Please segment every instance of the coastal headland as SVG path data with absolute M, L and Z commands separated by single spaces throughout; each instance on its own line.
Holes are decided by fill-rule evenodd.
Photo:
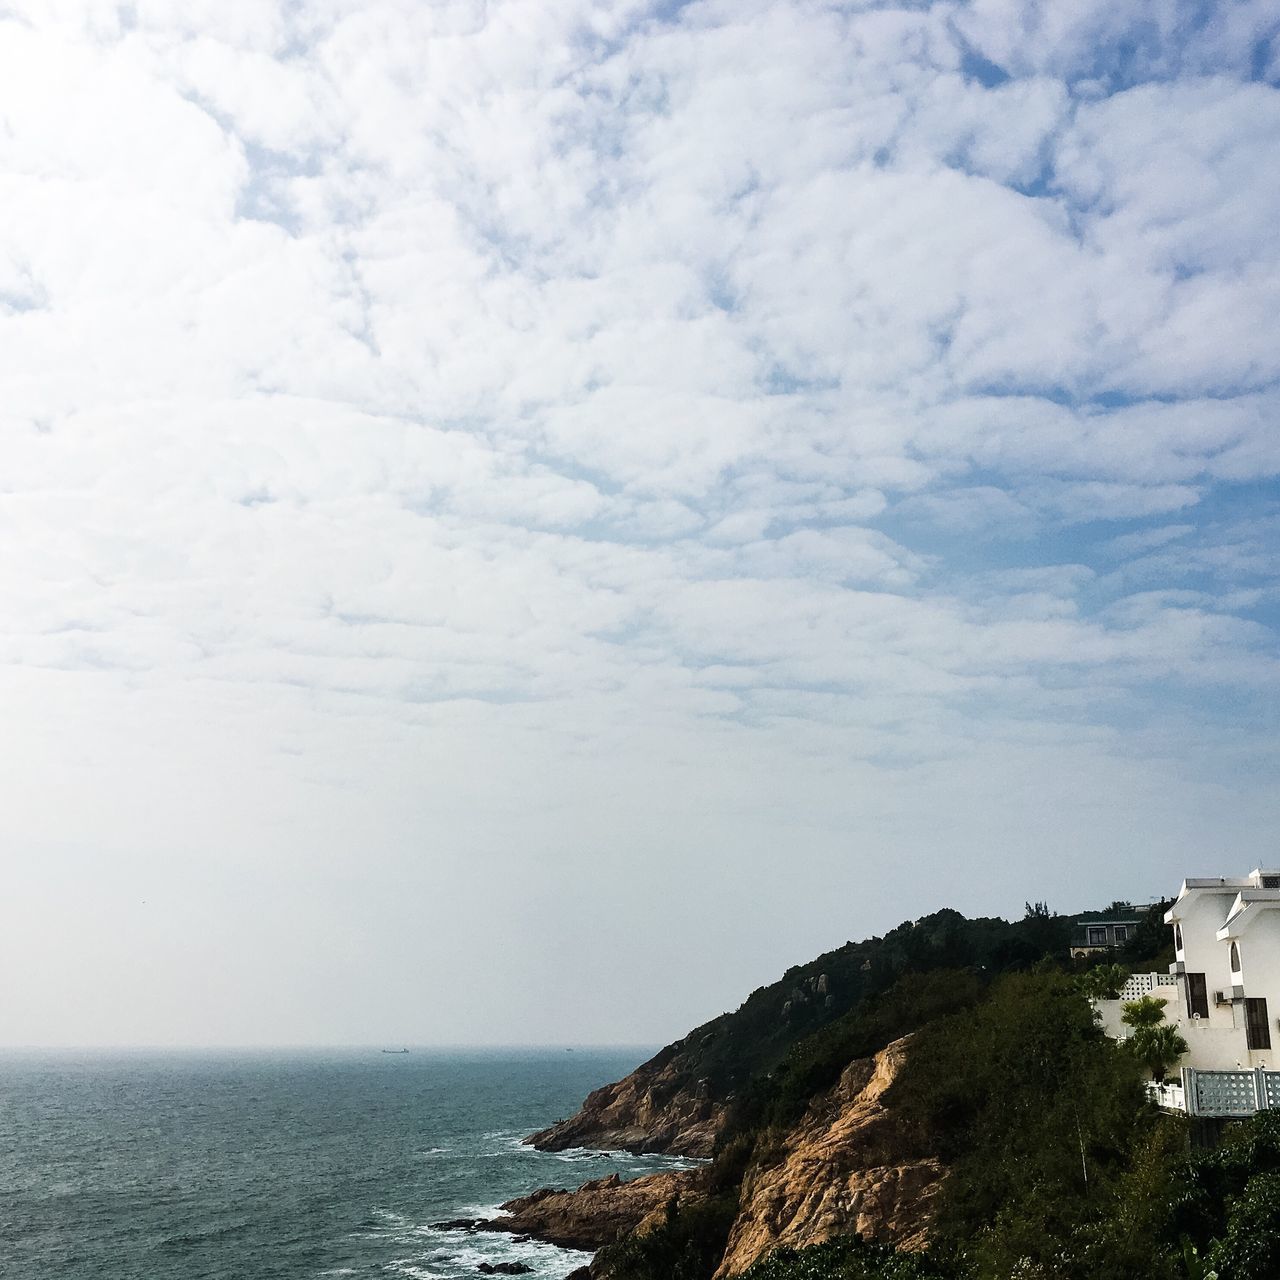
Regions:
M 1206 1131 L 1156 1106 L 1147 1087 L 1152 1065 L 1137 1048 L 1106 1034 L 1090 994 L 1100 986 L 1168 965 L 1173 953 L 1160 902 L 1138 909 L 1118 901 L 1086 918 L 1125 921 L 1123 942 L 1073 955 L 1082 917 L 1054 915 L 1039 903 L 1014 922 L 942 911 L 826 954 L 752 993 L 740 1007 L 701 1026 L 616 1082 L 592 1091 L 578 1112 L 526 1140 L 544 1150 L 611 1148 L 681 1157 L 681 1167 L 627 1181 L 617 1176 L 520 1197 L 474 1229 L 510 1232 L 594 1252 L 590 1280 L 1131 1280 L 1135 1275 L 1160 1280 L 1272 1280 L 1280 1260 L 1280 1109 Z

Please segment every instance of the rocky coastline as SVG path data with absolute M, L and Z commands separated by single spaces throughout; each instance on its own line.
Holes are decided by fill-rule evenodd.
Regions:
M 712 1099 L 705 1081 L 683 1082 L 681 1056 L 669 1048 L 623 1079 L 592 1092 L 575 1115 L 528 1137 L 527 1142 L 542 1151 L 562 1151 L 579 1147 L 626 1151 L 636 1154 L 660 1154 L 706 1159 L 712 1156 L 727 1116 L 726 1103 Z
M 819 1095 L 766 1159 L 750 1165 L 741 1184 L 737 1212 L 715 1280 L 731 1280 L 779 1245 L 801 1248 L 852 1233 L 912 1250 L 926 1246 L 934 1202 L 946 1172 L 937 1160 L 906 1157 L 894 1117 L 882 1100 L 905 1060 L 910 1037 L 901 1038 L 873 1056 L 850 1062 L 835 1086 Z M 685 1209 L 709 1198 L 712 1168 L 708 1166 L 656 1173 L 625 1181 L 616 1174 L 587 1182 L 575 1190 L 546 1188 L 502 1205 L 504 1216 L 471 1225 L 478 1230 L 508 1232 L 579 1250 L 596 1251 L 652 1229 L 676 1206 Z M 670 1064 L 646 1064 L 627 1078 L 592 1093 L 577 1115 L 527 1139 L 541 1149 L 559 1150 L 584 1145 L 677 1155 L 710 1156 L 724 1120 L 726 1107 L 679 1090 L 662 1091 L 670 1082 Z M 589 1271 L 598 1280 L 608 1280 L 598 1258 Z

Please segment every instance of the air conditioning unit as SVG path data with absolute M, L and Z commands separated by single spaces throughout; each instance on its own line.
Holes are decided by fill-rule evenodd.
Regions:
M 1213 993 L 1215 1004 L 1221 1005 L 1230 1004 L 1232 1001 L 1231 991 L 1218 990 Z

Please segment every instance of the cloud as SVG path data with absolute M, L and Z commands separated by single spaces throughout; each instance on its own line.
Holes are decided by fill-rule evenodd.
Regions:
M 0 18 L 0 678 L 10 722 L 5 844 L 67 858 L 106 893 L 110 858 L 185 859 L 175 885 L 217 880 L 239 931 L 231 880 L 260 864 L 282 912 L 290 881 L 367 873 L 372 901 L 399 912 L 400 883 L 440 885 L 443 937 L 469 947 L 491 893 L 537 974 L 560 953 L 521 921 L 517 892 L 594 883 L 582 917 L 607 916 L 602 894 L 645 902 L 646 858 L 684 881 L 681 925 L 693 934 L 732 876 L 749 929 L 725 947 L 752 974 L 943 901 L 994 911 L 1048 895 L 1072 906 L 1128 856 L 1135 883 L 1106 883 L 1102 898 L 1157 892 L 1186 872 L 1215 820 L 1214 848 L 1250 848 L 1274 827 L 1261 762 L 1274 760 L 1277 444 L 1276 89 L 1267 6 L 1240 3 L 1214 17 L 1188 4 L 955 5 L 409 3 L 147 3 L 17 3 Z M 490 1022 L 460 998 L 415 992 L 454 1038 L 534 1036 L 512 964 L 485 980 Z M 678 1031 L 734 994 L 703 971 L 654 1035 Z M 834 889 L 805 934 L 803 894 L 786 886 L 777 852 Z M 1027 866 L 982 898 L 972 873 L 996 845 Z M 585 1036 L 624 1035 L 618 1022 L 565 1011 L 557 1024 Z M 313 1001 L 298 1035 L 329 1034 Z

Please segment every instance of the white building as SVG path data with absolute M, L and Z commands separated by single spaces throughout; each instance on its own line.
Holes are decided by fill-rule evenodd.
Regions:
M 1124 1003 L 1145 994 L 1166 999 L 1165 1019 L 1176 1026 L 1189 1047 L 1179 1064 L 1186 1082 L 1188 1073 L 1258 1073 L 1259 1089 L 1264 1089 L 1266 1075 L 1280 1068 L 1280 1052 L 1273 1051 L 1273 1042 L 1280 1048 L 1280 1031 L 1272 1020 L 1280 1014 L 1280 871 L 1257 869 L 1244 878 L 1186 879 L 1164 919 L 1173 928 L 1176 960 L 1167 974 L 1134 974 L 1117 1000 L 1096 1002 L 1105 1031 L 1120 1039 L 1130 1034 L 1121 1019 Z

